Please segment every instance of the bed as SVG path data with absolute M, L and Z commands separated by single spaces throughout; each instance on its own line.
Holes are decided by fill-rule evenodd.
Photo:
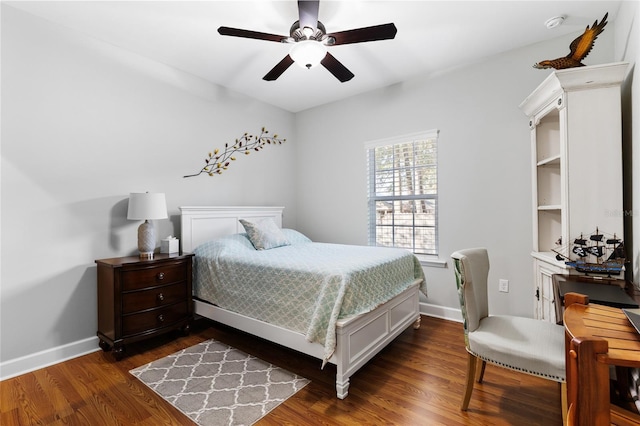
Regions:
M 286 322 L 281 324 L 262 313 L 247 312 L 235 305 L 222 293 L 209 297 L 207 291 L 196 290 L 210 279 L 203 276 L 225 268 L 220 264 L 205 267 L 223 250 L 226 257 L 230 243 L 237 258 L 268 258 L 270 267 L 277 268 L 289 268 L 295 257 L 306 250 L 317 250 L 321 243 L 305 244 L 306 237 L 292 230 L 283 230 L 292 244 L 270 250 L 255 250 L 247 246 L 248 238 L 240 219 L 255 223 L 262 221 L 271 222 L 281 229 L 283 207 L 181 207 L 181 237 L 182 251 L 186 253 L 195 252 L 194 287 L 194 313 L 260 337 L 319 359 L 336 365 L 336 396 L 341 399 L 347 397 L 350 377 L 361 367 L 408 327 L 420 328 L 419 294 L 426 291 L 421 268 L 413 256 L 414 270 L 412 277 L 403 276 L 403 282 L 397 290 L 389 290 L 392 294 L 381 294 L 382 299 L 375 302 L 368 301 L 357 307 L 357 297 L 342 296 L 345 300 L 330 300 L 335 308 L 326 310 L 332 314 L 320 315 L 320 326 L 310 326 L 302 321 L 293 321 L 298 327 Z M 264 278 L 265 285 L 278 286 L 278 279 Z M 314 261 L 307 273 L 315 273 L 321 263 Z M 351 246 L 327 245 L 334 249 L 349 250 Z M 235 269 L 232 275 L 250 281 Z M 317 325 L 309 312 L 315 312 L 314 308 L 307 309 L 310 321 Z M 370 258 L 370 252 L 353 255 Z M 377 250 L 369 247 L 362 247 L 357 250 Z M 305 272 L 295 269 L 295 276 Z M 348 273 L 350 281 L 357 274 Z M 208 273 L 197 272 L 199 266 Z M 242 281 L 236 284 L 240 292 Z M 365 287 L 368 293 L 372 287 Z M 313 282 L 313 274 L 308 281 Z M 275 302 L 270 306 L 280 306 Z M 341 255 L 346 258 L 352 255 Z

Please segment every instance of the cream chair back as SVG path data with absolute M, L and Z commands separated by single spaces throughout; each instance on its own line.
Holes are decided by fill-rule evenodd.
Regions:
M 487 250 L 484 248 L 472 248 L 454 252 L 451 256 L 454 260 L 454 264 L 457 287 L 461 310 L 464 322 L 465 334 L 475 331 L 478 327 L 481 319 L 488 316 L 488 301 L 487 284 L 489 268 L 489 259 Z

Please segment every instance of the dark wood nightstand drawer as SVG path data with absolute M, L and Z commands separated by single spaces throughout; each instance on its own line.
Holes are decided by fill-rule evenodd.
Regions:
M 172 283 L 186 280 L 186 266 L 184 262 L 174 264 L 165 264 L 155 267 L 143 269 L 137 269 L 124 271 L 122 275 L 123 283 L 123 291 L 133 290 L 147 288 L 152 286 Z
M 185 282 L 179 282 L 179 283 L 167 286 L 161 286 L 152 288 L 147 290 L 124 293 L 122 297 L 122 312 L 126 314 L 157 307 L 173 304 L 187 299 L 186 289 L 187 287 Z
M 186 301 L 161 308 L 123 316 L 122 329 L 123 335 L 127 336 L 171 325 L 186 318 L 188 313 L 188 305 Z

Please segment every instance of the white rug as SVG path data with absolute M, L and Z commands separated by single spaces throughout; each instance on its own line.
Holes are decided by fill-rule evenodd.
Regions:
M 203 426 L 232 425 L 250 425 L 254 423 L 309 383 L 310 381 L 222 343 L 212 339 L 132 370 L 132 374 L 199 425 Z

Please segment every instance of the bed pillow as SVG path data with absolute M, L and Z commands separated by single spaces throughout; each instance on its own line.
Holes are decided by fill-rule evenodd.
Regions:
M 285 236 L 288 240 L 291 245 L 303 243 L 308 243 L 313 241 L 303 234 L 293 229 L 283 228 L 282 231 Z
M 282 231 L 271 218 L 265 218 L 254 222 L 243 219 L 239 220 L 245 229 L 250 241 L 257 250 L 266 250 L 291 244 Z

